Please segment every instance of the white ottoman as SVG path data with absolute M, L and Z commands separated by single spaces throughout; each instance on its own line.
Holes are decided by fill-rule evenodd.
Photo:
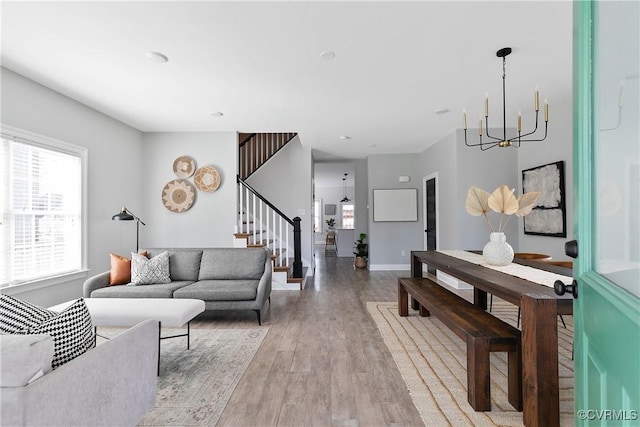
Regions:
M 160 325 L 158 346 L 160 346 L 160 340 L 185 336 L 187 337 L 187 349 L 190 349 L 190 321 L 205 310 L 205 304 L 204 300 L 192 299 L 148 298 L 85 298 L 84 300 L 91 315 L 93 327 L 128 327 L 133 326 L 145 320 L 149 319 L 158 321 Z M 161 336 L 161 326 L 180 327 L 187 325 L 187 332 L 183 334 L 167 336 Z M 72 304 L 75 300 L 59 304 L 48 309 L 59 313 Z M 157 356 L 160 357 L 160 347 Z M 158 373 L 160 360 L 158 358 Z

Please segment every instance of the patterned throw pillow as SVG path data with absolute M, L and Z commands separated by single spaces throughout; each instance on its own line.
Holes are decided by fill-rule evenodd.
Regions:
M 14 334 L 37 326 L 49 318 L 54 317 L 57 313 L 15 298 L 8 295 L 0 294 L 0 332 L 4 334 Z
M 130 285 L 139 285 L 152 284 L 169 283 L 171 282 L 169 266 L 169 254 L 167 250 L 150 259 L 136 253 L 132 253 L 131 281 Z
M 83 299 L 79 299 L 63 311 L 46 320 L 38 326 L 22 331 L 23 334 L 44 334 L 49 335 L 53 338 L 54 344 L 54 352 L 52 364 L 52 368 L 55 369 L 63 364 L 84 353 L 93 346 L 94 340 L 94 332 L 89 311 Z
M 131 280 L 131 259 L 125 257 L 114 253 L 110 253 L 110 267 L 109 286 L 128 284 Z M 139 253 L 147 258 L 148 254 L 146 250 Z

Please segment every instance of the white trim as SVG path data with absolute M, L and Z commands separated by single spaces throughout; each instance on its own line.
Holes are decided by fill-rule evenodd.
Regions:
M 87 278 L 89 270 L 85 269 L 77 271 L 63 274 L 55 276 L 22 283 L 19 284 L 6 286 L 0 289 L 2 294 L 11 295 L 17 295 L 23 293 L 72 282 L 72 281 L 83 280 Z
M 18 128 L 2 124 L 0 127 L 0 132 L 8 137 L 13 137 L 25 140 L 25 142 L 35 146 L 50 150 L 52 149 L 79 157 L 81 161 L 81 190 L 82 204 L 80 216 L 81 220 L 81 271 L 85 271 L 88 267 L 88 148 L 79 146 L 60 140 Z
M 411 265 L 409 264 L 372 264 L 368 267 L 370 271 L 410 271 L 411 269 Z
M 423 178 L 423 190 L 422 194 L 423 204 L 423 230 L 426 230 L 427 224 L 427 211 L 426 188 L 427 182 L 431 179 L 435 179 L 435 187 L 436 209 L 435 215 L 436 217 L 436 246 L 435 250 L 439 248 L 439 240 L 440 236 L 439 225 L 439 179 L 437 171 L 424 177 Z M 427 236 L 425 231 L 423 234 L 423 249 L 427 251 Z

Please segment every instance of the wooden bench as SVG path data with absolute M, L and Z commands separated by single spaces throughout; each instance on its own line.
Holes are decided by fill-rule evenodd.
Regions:
M 467 344 L 467 377 L 468 401 L 475 411 L 491 411 L 490 384 L 490 352 L 504 351 L 508 353 L 508 400 L 515 409 L 522 411 L 522 374 L 521 335 L 519 330 L 444 288 L 435 276 L 430 275 L 425 278 L 398 278 L 398 307 L 400 316 L 408 316 L 408 298 L 410 294 L 419 304 L 420 316 L 434 315 L 440 320 Z

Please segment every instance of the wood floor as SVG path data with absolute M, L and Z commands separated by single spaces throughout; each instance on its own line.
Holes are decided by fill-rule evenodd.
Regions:
M 397 276 L 408 276 L 408 272 L 370 272 L 366 270 L 353 270 L 351 258 L 325 258 L 323 248 L 316 251 L 317 266 L 314 278 L 308 278 L 304 291 L 274 291 L 262 314 L 262 326 L 270 329 L 264 342 L 237 387 L 217 425 L 223 426 L 424 426 L 395 364 L 366 308 L 366 301 L 395 301 L 397 297 Z M 206 312 L 192 323 L 192 328 L 258 328 L 255 312 Z

